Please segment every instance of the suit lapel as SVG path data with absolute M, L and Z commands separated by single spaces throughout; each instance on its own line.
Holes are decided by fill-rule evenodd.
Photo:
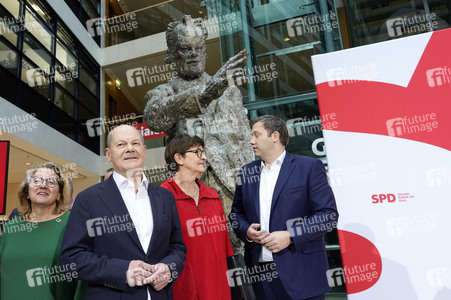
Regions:
M 253 197 L 256 215 L 258 220 L 259 223 L 260 221 L 260 200 L 259 195 L 261 176 L 261 172 L 262 170 L 261 165 L 262 161 L 261 160 L 257 160 L 254 165 L 247 170 L 248 173 L 245 177 L 251 185 L 251 190 Z M 258 175 L 258 180 L 256 180 L 252 179 L 257 175 Z M 252 171 L 252 169 L 254 170 L 256 171 Z
M 294 158 L 292 155 L 287 152 L 284 160 L 282 164 L 281 168 L 275 187 L 271 204 L 271 215 L 272 213 L 281 192 L 286 183 L 295 167 L 295 166 L 294 162 L 293 164 Z
M 131 221 L 131 217 L 126 206 L 118 188 L 115 181 L 111 175 L 102 187 L 106 191 L 100 194 L 101 199 L 105 205 L 114 215 L 121 216 L 129 215 Z M 131 238 L 138 247 L 142 250 L 142 247 L 137 234 L 135 227 L 133 227 L 131 231 L 127 231 Z
M 151 253 L 152 250 L 155 246 L 156 237 L 161 229 L 162 224 L 161 224 L 163 213 L 164 200 L 162 196 L 160 191 L 153 185 L 149 182 L 147 190 L 151 205 L 151 209 L 153 218 L 153 230 L 150 242 L 147 250 L 147 254 Z

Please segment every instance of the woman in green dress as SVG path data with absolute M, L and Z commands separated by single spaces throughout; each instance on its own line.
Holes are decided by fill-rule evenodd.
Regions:
M 18 194 L 19 202 L 19 216 L 5 224 L 0 242 L 0 300 L 35 299 L 43 300 L 52 299 L 74 299 L 77 275 L 74 264 L 64 265 L 59 265 L 59 256 L 62 236 L 69 216 L 67 204 L 69 200 L 67 184 L 61 178 L 59 168 L 55 163 L 48 162 L 29 169 L 19 188 Z

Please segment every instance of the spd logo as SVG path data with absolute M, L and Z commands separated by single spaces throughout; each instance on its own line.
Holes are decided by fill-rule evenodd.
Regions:
M 374 194 L 370 197 L 372 198 L 372 203 L 376 204 L 381 203 L 394 203 L 396 200 L 397 199 L 395 195 L 393 194 Z

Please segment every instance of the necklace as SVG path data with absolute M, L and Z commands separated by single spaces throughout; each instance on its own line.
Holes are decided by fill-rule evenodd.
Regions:
M 180 188 L 184 193 L 192 198 L 196 198 L 195 197 L 198 193 L 199 192 L 199 188 L 197 184 L 195 182 L 195 192 L 192 194 L 187 193 L 181 186 L 181 185 L 179 186 Z

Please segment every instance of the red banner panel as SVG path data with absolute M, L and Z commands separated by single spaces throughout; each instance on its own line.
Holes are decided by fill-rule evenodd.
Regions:
M 136 124 L 133 124 L 133 126 L 139 130 L 144 139 L 145 140 L 158 138 L 167 136 L 164 132 L 158 133 L 154 132 L 149 129 L 148 128 L 146 123 L 140 123 Z
M 6 206 L 7 186 L 8 167 L 9 157 L 9 141 L 0 141 L 0 215 L 4 215 L 6 211 Z

